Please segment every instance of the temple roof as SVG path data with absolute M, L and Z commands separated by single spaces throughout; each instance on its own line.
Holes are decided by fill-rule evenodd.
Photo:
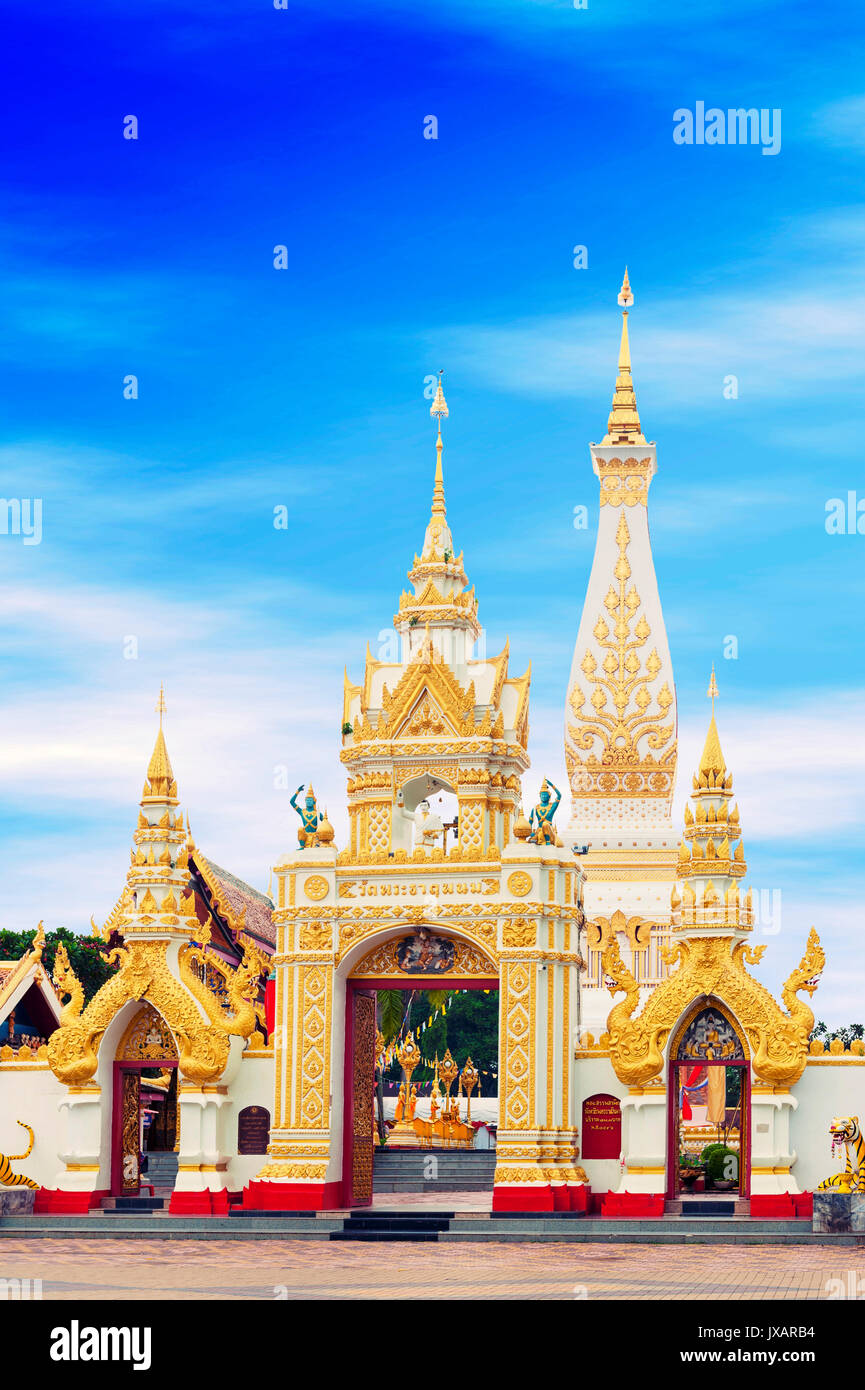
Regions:
M 16 961 L 0 961 L 0 1023 L 4 1022 L 7 1017 L 32 988 L 38 991 L 55 1022 L 59 1021 L 61 1009 L 60 1001 L 52 984 L 48 973 L 41 961 L 41 953 L 32 948 Z
M 242 930 L 272 951 L 276 941 L 276 930 L 273 920 L 274 905 L 270 898 L 212 861 L 197 854 L 196 860 L 200 867 L 206 866 L 208 873 L 206 877 L 212 876 L 216 881 L 235 921 L 239 921 L 245 911 Z M 233 928 L 235 923 L 228 922 Z

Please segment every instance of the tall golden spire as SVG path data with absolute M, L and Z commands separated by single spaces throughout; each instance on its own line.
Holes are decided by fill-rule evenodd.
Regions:
M 448 550 L 452 548 L 452 540 L 446 520 L 446 508 L 443 478 L 442 457 L 443 444 L 441 429 L 441 421 L 450 415 L 444 395 L 441 380 L 442 372 L 440 369 L 436 393 L 429 414 L 438 421 L 436 448 L 437 453 L 431 516 L 425 539 L 423 558 L 427 558 L 431 551 Z
M 699 772 L 704 773 L 713 772 L 717 775 L 723 773 L 726 767 L 715 720 L 714 707 L 715 699 L 719 694 L 713 665 L 707 696 L 712 700 L 712 713 L 709 727 L 699 765 Z
M 176 785 L 163 733 L 162 720 L 166 708 L 163 688 L 161 684 L 158 702 L 155 708 L 159 716 L 159 727 L 153 751 L 148 767 L 144 795 L 148 797 L 164 796 L 169 797 L 176 797 Z
M 430 410 L 431 417 L 437 417 L 438 423 L 438 432 L 436 445 L 437 457 L 432 508 L 432 517 L 439 516 L 444 517 L 446 514 L 442 464 L 442 452 L 443 446 L 441 430 L 441 420 L 449 416 L 449 411 L 444 397 L 441 379 L 443 370 L 440 370 L 436 394 Z
M 623 281 L 618 297 L 618 303 L 622 310 L 622 330 L 616 383 L 612 406 L 608 421 L 608 431 L 601 445 L 613 445 L 621 443 L 635 444 L 646 443 L 641 428 L 632 381 L 628 328 L 628 309 L 634 302 L 626 267 Z

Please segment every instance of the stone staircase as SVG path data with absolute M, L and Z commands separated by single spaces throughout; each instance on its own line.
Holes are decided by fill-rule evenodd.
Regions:
M 145 1215 L 169 1210 L 170 1194 L 156 1196 L 115 1196 L 103 1198 L 100 1205 L 102 1213 L 108 1215 Z
M 173 1152 L 156 1152 L 147 1154 L 148 1166 L 147 1173 L 142 1175 L 143 1179 L 148 1183 L 152 1184 L 156 1192 L 166 1191 L 170 1194 L 174 1190 L 178 1168 L 178 1154 Z
M 147 1171 L 142 1174 L 142 1192 L 137 1195 L 109 1197 L 103 1199 L 101 1203 L 102 1212 L 109 1215 L 141 1215 L 167 1211 L 176 1180 L 178 1165 L 178 1155 L 173 1152 L 156 1152 L 147 1155 L 148 1162 Z M 153 1196 L 149 1191 L 149 1185 L 153 1186 Z
M 746 1217 L 750 1215 L 750 1200 L 734 1196 L 719 1195 L 715 1196 L 686 1197 L 666 1200 L 664 1208 L 664 1216 L 677 1216 L 690 1219 Z
M 399 1150 L 387 1149 L 375 1151 L 373 1171 L 373 1191 L 377 1194 L 395 1193 L 474 1192 L 488 1192 L 492 1190 L 496 1156 L 495 1150 Z
M 814 1245 L 864 1247 L 865 1235 L 813 1233 L 810 1221 L 732 1217 L 661 1218 L 629 1220 L 596 1219 L 577 1213 L 482 1213 L 447 1210 L 370 1210 L 330 1213 L 233 1211 L 226 1217 L 178 1217 L 149 1207 L 142 1211 L 119 1208 L 82 1215 L 9 1216 L 0 1219 L 0 1253 L 4 1238 L 98 1239 L 106 1236 L 148 1240 L 156 1234 L 173 1239 L 224 1240 L 270 1239 L 392 1241 L 458 1243 L 528 1243 L 611 1244 Z
M 330 1241 L 405 1242 L 437 1242 L 440 1235 L 448 1232 L 454 1212 L 432 1213 L 414 1213 L 406 1211 L 376 1212 L 360 1211 L 351 1214 L 344 1220 L 343 1229 L 329 1232 Z

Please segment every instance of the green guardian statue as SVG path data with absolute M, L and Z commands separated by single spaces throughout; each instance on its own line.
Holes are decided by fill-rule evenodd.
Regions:
M 557 787 L 545 778 L 539 793 L 539 801 L 532 809 L 529 816 L 529 822 L 533 829 L 530 841 L 539 845 L 556 845 L 560 843 L 553 823 L 553 819 L 561 800 L 561 793 Z M 551 791 L 555 793 L 555 801 L 552 800 Z
M 298 806 L 297 798 L 304 788 L 302 783 L 291 798 L 291 804 L 300 817 L 302 826 L 298 829 L 299 848 L 317 847 L 320 842 L 318 832 L 319 824 L 325 818 L 317 813 L 317 803 L 313 788 L 310 784 L 307 789 L 303 807 Z

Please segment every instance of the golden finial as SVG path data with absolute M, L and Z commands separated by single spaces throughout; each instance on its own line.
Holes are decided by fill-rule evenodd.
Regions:
M 707 690 L 707 695 L 712 701 L 712 715 L 714 718 L 714 702 L 719 693 L 715 675 L 715 669 L 713 663 L 709 686 Z
M 622 328 L 616 384 L 611 411 L 609 416 L 607 433 L 601 443 L 605 445 L 624 443 L 638 444 L 647 442 L 642 433 L 632 381 L 628 328 L 628 309 L 633 305 L 634 299 L 626 267 L 617 301 L 622 310 Z
M 450 414 L 444 397 L 441 379 L 443 374 L 444 369 L 440 369 L 436 393 L 430 411 L 431 417 L 438 417 L 439 434 L 441 431 L 441 417 L 447 418 Z
M 164 689 L 163 684 L 161 682 L 159 696 L 155 710 L 159 714 L 160 728 L 162 728 L 163 715 L 166 711 L 166 706 L 164 698 Z

